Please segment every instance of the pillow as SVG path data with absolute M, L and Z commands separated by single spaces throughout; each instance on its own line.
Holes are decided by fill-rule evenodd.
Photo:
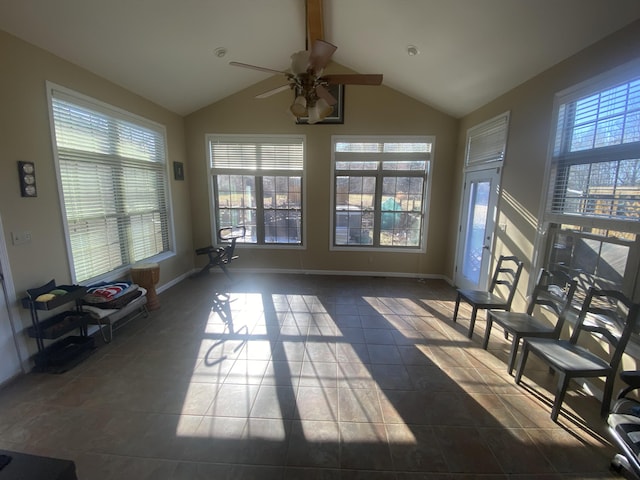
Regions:
M 138 287 L 138 285 L 127 282 L 120 282 L 108 283 L 105 282 L 87 287 L 87 292 L 84 297 L 84 302 L 91 304 L 104 303 L 115 299 L 131 291 L 135 291 Z

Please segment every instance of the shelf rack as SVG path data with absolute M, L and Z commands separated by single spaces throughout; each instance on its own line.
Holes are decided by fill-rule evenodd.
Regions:
M 30 310 L 32 326 L 27 329 L 28 335 L 36 341 L 38 351 L 34 357 L 35 369 L 39 371 L 48 371 L 56 373 L 61 373 L 71 368 L 88 356 L 94 348 L 94 338 L 87 335 L 87 327 L 90 315 L 82 311 L 82 299 L 86 292 L 86 287 L 78 285 L 62 285 L 56 286 L 54 279 L 43 286 L 27 290 L 28 296 L 22 299 L 22 306 Z M 72 309 L 59 312 L 41 321 L 39 312 L 56 310 L 73 303 Z M 48 301 L 37 301 L 39 297 L 54 290 L 63 290 L 68 293 L 56 295 Z M 67 335 L 75 329 L 79 330 L 77 335 Z M 45 340 L 56 340 L 53 342 L 45 342 Z

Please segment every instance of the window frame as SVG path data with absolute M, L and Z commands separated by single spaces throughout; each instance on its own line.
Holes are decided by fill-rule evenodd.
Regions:
M 48 81 L 46 85 L 51 138 L 59 201 L 61 213 L 71 280 L 73 283 L 90 284 L 102 281 L 111 281 L 122 277 L 127 274 L 133 264 L 143 262 L 159 262 L 175 255 L 175 236 L 169 168 L 166 127 L 158 123 L 133 113 Z M 164 203 L 165 207 L 161 216 L 166 216 L 166 231 L 161 235 L 166 236 L 167 244 L 165 250 L 145 258 L 136 260 L 129 258 L 127 262 L 111 270 L 100 273 L 88 278 L 78 279 L 73 252 L 68 214 L 64 196 L 61 162 L 56 135 L 56 129 L 53 108 L 55 93 L 62 99 L 79 107 L 95 111 L 99 114 L 108 116 L 115 121 L 124 121 L 148 130 L 152 130 L 162 137 L 163 158 L 161 162 L 162 166 L 156 170 L 162 174 L 161 181 L 164 185 Z M 120 239 L 120 244 L 124 251 L 129 251 L 130 246 L 125 246 Z M 120 177 L 112 177 L 117 184 Z
M 635 234 L 636 240 L 627 242 L 630 247 L 623 283 L 623 292 L 636 301 L 640 300 L 640 278 L 630 278 L 640 265 L 640 221 L 584 214 L 574 214 L 554 211 L 552 204 L 557 195 L 558 184 L 566 174 L 558 175 L 558 170 L 577 164 L 596 164 L 609 161 L 640 158 L 640 141 L 567 152 L 563 147 L 570 132 L 561 121 L 561 108 L 593 95 L 603 92 L 622 84 L 637 81 L 640 77 L 640 60 L 634 60 L 557 93 L 554 98 L 552 118 L 552 128 L 550 133 L 542 196 L 540 203 L 540 225 L 535 247 L 537 267 L 549 266 L 553 235 L 565 225 Z M 599 236 L 604 243 L 617 243 L 617 239 L 607 241 L 605 236 Z M 585 236 L 577 232 L 576 236 Z
M 210 220 L 212 228 L 211 239 L 213 244 L 220 243 L 217 234 L 218 230 L 226 226 L 220 224 L 217 204 L 217 196 L 218 192 L 217 179 L 217 174 L 232 175 L 240 175 L 254 177 L 256 201 L 261 210 L 256 213 L 256 233 L 257 239 L 256 243 L 238 240 L 235 248 L 278 249 L 306 249 L 307 228 L 306 201 L 307 191 L 306 184 L 307 180 L 306 147 L 306 135 L 292 134 L 222 134 L 210 133 L 205 135 L 205 145 L 207 154 L 205 156 L 206 167 L 208 174 L 208 188 L 210 212 Z M 221 168 L 213 166 L 211 142 L 217 140 L 248 140 L 255 139 L 257 143 L 271 141 L 277 142 L 286 139 L 299 141 L 302 147 L 301 169 L 267 168 L 263 170 L 238 167 L 229 167 Z M 264 223 L 258 226 L 258 220 L 263 219 L 265 210 L 263 203 L 263 183 L 256 180 L 266 177 L 301 177 L 300 243 L 265 243 L 266 237 Z M 262 243 L 258 236 L 262 235 Z
M 435 152 L 436 138 L 432 135 L 333 135 L 331 139 L 331 173 L 329 247 L 330 251 L 410 253 L 426 253 L 427 245 L 432 185 L 432 175 Z M 419 246 L 390 246 L 376 245 L 375 237 L 372 245 L 339 245 L 335 243 L 336 215 L 336 181 L 341 172 L 351 176 L 355 173 L 359 173 L 361 177 L 375 177 L 380 180 L 376 185 L 374 201 L 374 219 L 381 219 L 382 209 L 378 210 L 377 207 L 380 203 L 382 194 L 382 180 L 386 177 L 395 177 L 412 176 L 423 178 L 422 207 L 421 215 L 422 219 Z M 427 168 L 418 175 L 408 170 L 383 170 L 381 166 L 383 160 L 393 160 L 404 154 L 386 153 L 376 153 L 381 160 L 376 170 L 336 170 L 337 157 L 336 146 L 339 142 L 360 143 L 426 143 L 430 144 L 431 151 L 424 154 Z M 379 237 L 381 226 L 379 221 L 373 228 L 374 233 Z M 371 154 L 363 153 L 353 153 L 354 156 L 366 157 Z

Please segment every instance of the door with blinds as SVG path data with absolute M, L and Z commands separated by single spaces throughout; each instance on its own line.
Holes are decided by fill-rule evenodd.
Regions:
M 467 135 L 464 180 L 454 281 L 458 288 L 483 290 L 487 288 L 493 248 L 497 205 L 500 192 L 500 181 L 506 150 L 509 113 L 507 112 L 468 130 Z

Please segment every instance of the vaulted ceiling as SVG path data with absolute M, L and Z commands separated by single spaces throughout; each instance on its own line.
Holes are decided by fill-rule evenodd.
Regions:
M 456 117 L 463 116 L 562 60 L 640 17 L 640 0 L 324 0 L 324 39 L 339 47 L 332 60 L 359 73 L 383 73 L 385 85 Z M 0 28 L 95 73 L 183 116 L 269 77 L 269 73 L 228 66 L 231 60 L 282 70 L 288 69 L 292 52 L 305 49 L 305 0 L 6 0 L 0 2 Z M 410 57 L 407 46 L 414 45 L 419 53 Z M 215 55 L 218 48 L 226 49 L 225 57 Z

